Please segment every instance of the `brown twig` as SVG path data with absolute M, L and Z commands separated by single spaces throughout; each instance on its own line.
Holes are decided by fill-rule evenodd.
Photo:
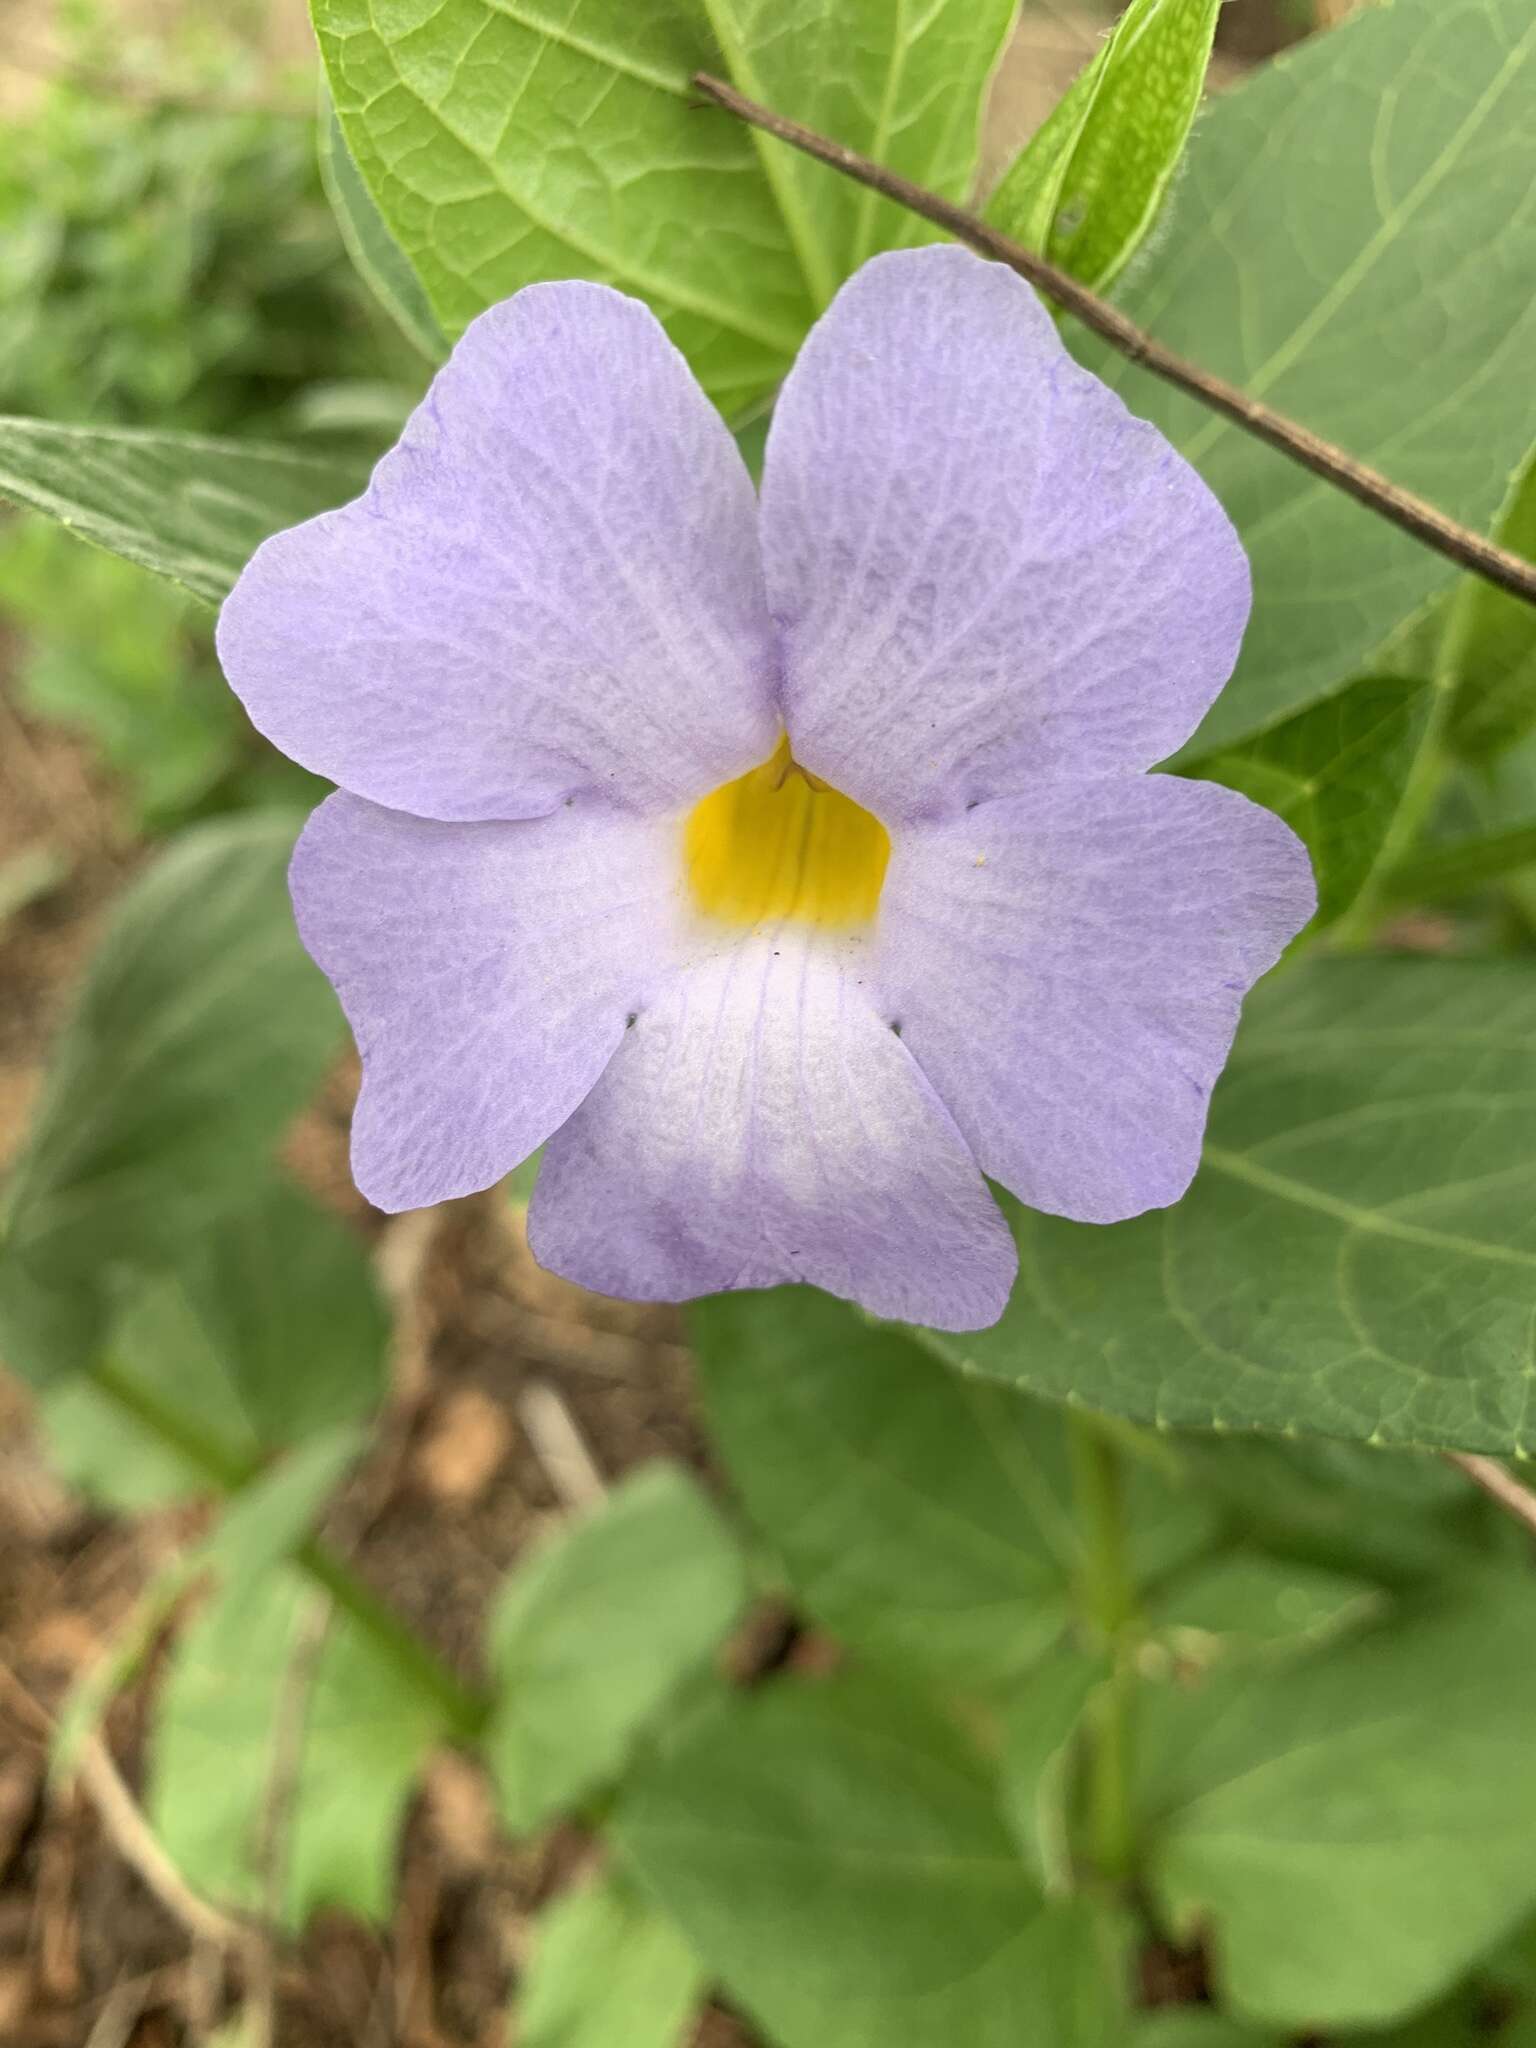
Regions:
M 118 1981 L 102 2005 L 83 2048 L 127 2048 L 140 2019 L 144 2013 L 155 1985 L 154 1975 Z
M 128 1789 L 103 1741 L 93 1734 L 82 1738 L 76 1751 L 75 1778 L 89 1798 L 115 1848 L 157 1898 L 195 1938 L 207 1941 L 224 1951 L 236 1951 L 245 1946 L 247 1931 L 194 1893 L 161 1846 Z
M 545 1380 L 530 1380 L 516 1397 L 517 1416 L 526 1437 L 564 1510 L 570 1513 L 586 1512 L 600 1503 L 606 1494 L 606 1484 L 577 1422 L 557 1390 Z
M 700 71 L 692 81 L 700 94 L 742 121 L 795 148 L 940 227 L 983 254 L 1011 268 L 1067 310 L 1129 360 L 1181 390 L 1463 568 L 1536 605 L 1536 566 L 1456 521 L 1429 502 L 1405 490 L 1308 429 L 1164 347 L 1113 306 L 1053 264 L 1005 236 L 980 217 L 838 143 L 745 97 L 729 84 Z
M 77 1739 L 71 1776 L 90 1801 L 115 1848 L 148 1888 L 196 1939 L 208 1941 L 223 1952 L 241 1947 L 247 1930 L 194 1893 L 153 1834 L 101 1736 L 89 1731 Z M 0 1661 L 0 1683 L 42 1740 L 51 1741 L 56 1728 L 55 1718 L 8 1665 Z
M 190 1934 L 225 1951 L 244 1943 L 244 1929 L 196 1894 L 156 1840 L 104 1741 L 94 1733 L 79 1738 L 73 1777 L 92 1805 L 116 1851 Z M 56 1721 L 38 1697 L 5 1663 L 0 1663 L 0 1682 L 44 1742 L 52 1739 Z
M 1532 1534 L 1536 1534 L 1536 1495 L 1518 1480 L 1496 1459 L 1482 1455 L 1450 1451 L 1443 1454 L 1446 1459 L 1507 1513 L 1524 1525 Z

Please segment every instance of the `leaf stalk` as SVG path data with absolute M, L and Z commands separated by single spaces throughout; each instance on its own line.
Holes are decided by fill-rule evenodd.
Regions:
M 1133 1753 L 1133 1723 L 1137 1680 L 1134 1657 L 1139 1624 L 1135 1580 L 1130 1566 L 1121 1455 L 1111 1436 L 1091 1417 L 1069 1411 L 1067 1422 L 1074 1494 L 1083 1548 L 1077 1588 L 1081 1617 L 1108 1658 L 1108 1675 L 1088 1704 L 1086 1726 L 1088 1742 L 1087 1837 L 1093 1863 L 1100 1876 L 1118 1885 L 1133 1875 L 1136 1847 Z
M 317 1538 L 309 1538 L 294 1551 L 291 1561 L 330 1596 L 406 1679 L 441 1708 L 454 1739 L 472 1743 L 484 1729 L 489 1703 L 465 1685 L 414 1631 L 356 1575 L 343 1558 Z M 132 1376 L 107 1360 L 98 1360 L 89 1371 L 91 1382 L 221 1493 L 232 1496 L 259 1472 L 260 1461 L 235 1452 L 159 1399 Z

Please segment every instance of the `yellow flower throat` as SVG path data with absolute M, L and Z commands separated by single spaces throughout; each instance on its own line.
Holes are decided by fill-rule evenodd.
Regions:
M 831 929 L 852 930 L 874 919 L 890 853 L 889 835 L 879 820 L 848 797 L 806 772 L 792 758 L 787 733 L 769 760 L 700 800 L 687 819 L 684 838 L 685 869 L 696 906 L 707 915 L 741 927 L 788 920 Z

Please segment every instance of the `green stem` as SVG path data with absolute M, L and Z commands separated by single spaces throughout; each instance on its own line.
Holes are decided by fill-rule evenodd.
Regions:
M 1107 1657 L 1108 1676 L 1088 1708 L 1088 1836 L 1093 1861 L 1103 1878 L 1120 1883 L 1131 1875 L 1136 1855 L 1133 1775 L 1134 1651 L 1138 1624 L 1135 1582 L 1130 1569 L 1120 1456 L 1110 1436 L 1091 1418 L 1071 1412 L 1067 1418 L 1075 1499 L 1084 1543 L 1077 1591 L 1083 1619 Z
M 326 1592 L 369 1637 L 397 1670 L 444 1711 L 455 1738 L 470 1743 L 482 1733 L 490 1706 L 486 1699 L 463 1684 L 419 1636 L 353 1572 L 343 1558 L 316 1538 L 308 1538 L 292 1554 L 292 1562 Z M 153 1435 L 173 1449 L 186 1465 L 226 1495 L 234 1495 L 262 1469 L 261 1459 L 218 1440 L 108 1360 L 99 1360 L 89 1371 L 93 1384 Z
M 111 1362 L 101 1359 L 92 1366 L 88 1375 L 97 1388 L 139 1423 L 144 1430 L 174 1451 L 184 1464 L 225 1493 L 234 1493 L 251 1480 L 260 1469 L 260 1460 L 221 1441 Z
M 364 1630 L 402 1673 L 444 1709 L 456 1739 L 471 1743 L 482 1734 L 489 1714 L 489 1700 L 463 1684 L 426 1643 L 332 1549 L 311 1538 L 294 1551 L 293 1561 L 323 1588 L 346 1614 Z

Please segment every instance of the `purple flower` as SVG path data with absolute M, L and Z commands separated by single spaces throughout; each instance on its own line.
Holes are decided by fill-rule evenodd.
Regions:
M 1307 856 L 1283 823 L 1225 788 L 1144 773 L 1186 739 L 1232 669 L 1250 604 L 1247 562 L 1221 507 L 1164 440 L 1067 355 L 1046 312 L 1015 275 L 947 245 L 877 257 L 846 286 L 809 338 L 776 406 L 759 503 L 731 436 L 646 308 L 601 285 L 535 284 L 474 322 L 361 500 L 267 541 L 246 569 L 219 621 L 222 662 L 258 727 L 291 756 L 341 785 L 307 824 L 291 875 L 302 937 L 339 991 L 365 1062 L 352 1148 L 359 1187 L 391 1211 L 489 1186 L 547 1139 L 528 1229 L 542 1263 L 594 1289 L 641 1300 L 806 1280 L 889 1317 L 969 1329 L 1001 1314 L 1017 1260 L 984 1173 L 1039 1209 L 1104 1223 L 1178 1200 L 1195 1170 L 1209 1093 L 1228 1051 L 1243 994 L 1313 910 Z

